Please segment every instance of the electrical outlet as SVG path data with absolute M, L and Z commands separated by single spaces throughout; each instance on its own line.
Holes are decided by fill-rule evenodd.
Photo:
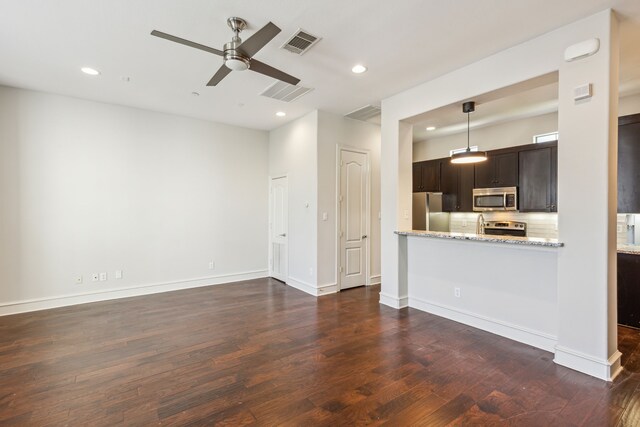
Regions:
M 309 269 L 309 276 L 313 276 L 313 269 L 311 266 Z
M 467 227 L 467 222 L 468 221 L 464 220 L 462 222 L 462 227 Z
M 82 275 L 78 275 L 77 277 L 76 275 L 75 282 L 77 284 L 81 284 L 83 283 L 83 279 Z
M 115 273 L 115 279 L 122 279 L 123 275 L 123 274 L 122 270 L 116 270 Z
M 103 272 L 99 274 L 99 280 L 102 281 L 106 281 L 107 279 L 107 273 L 105 272 Z
M 93 273 L 92 276 L 92 281 L 97 282 L 95 281 L 99 281 L 99 274 L 97 273 Z
M 461 296 L 461 289 L 459 287 L 455 287 L 454 290 L 454 294 L 456 298 L 460 298 Z
M 215 268 L 215 263 L 214 261 L 210 261 L 209 264 L 209 270 L 214 270 Z

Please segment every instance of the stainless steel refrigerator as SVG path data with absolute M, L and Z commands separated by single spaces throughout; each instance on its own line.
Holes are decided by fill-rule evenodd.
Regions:
M 420 192 L 418 193 L 413 193 L 412 218 L 412 228 L 415 230 L 440 231 L 450 232 L 450 213 L 442 211 L 443 194 L 439 192 Z

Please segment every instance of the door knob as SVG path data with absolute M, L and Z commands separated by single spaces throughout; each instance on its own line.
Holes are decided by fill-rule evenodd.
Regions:
M 286 237 L 286 233 L 282 233 L 284 234 L 279 234 L 279 237 Z
M 368 236 L 367 235 L 363 235 L 362 238 L 362 239 L 366 239 Z

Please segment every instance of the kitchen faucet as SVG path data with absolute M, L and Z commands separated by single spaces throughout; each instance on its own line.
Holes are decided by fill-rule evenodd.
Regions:
M 476 224 L 476 234 L 484 234 L 485 224 L 484 216 L 481 212 L 478 216 Z

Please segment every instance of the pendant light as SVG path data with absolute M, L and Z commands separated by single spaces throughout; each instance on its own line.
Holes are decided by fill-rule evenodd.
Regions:
M 454 153 L 451 157 L 451 163 L 458 164 L 476 163 L 488 160 L 486 152 L 478 151 L 471 152 L 470 147 L 470 113 L 475 111 L 475 102 L 470 101 L 463 103 L 463 113 L 467 113 L 467 148 L 464 152 Z

